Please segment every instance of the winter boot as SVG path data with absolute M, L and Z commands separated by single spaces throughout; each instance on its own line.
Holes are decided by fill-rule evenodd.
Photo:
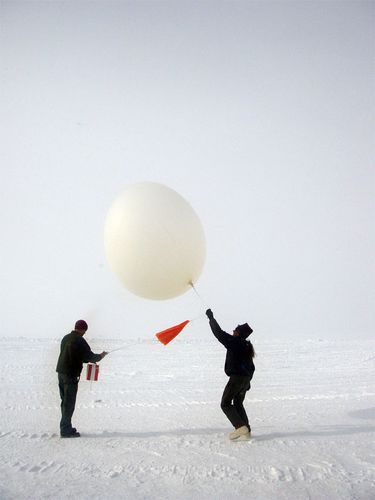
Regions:
M 73 430 L 67 433 L 61 433 L 61 438 L 75 438 L 80 437 L 80 433 L 75 429 L 71 429 Z
M 241 426 L 229 434 L 229 439 L 232 440 L 236 440 L 240 439 L 242 440 L 246 439 L 250 439 L 251 435 L 251 434 L 248 427 L 246 426 Z

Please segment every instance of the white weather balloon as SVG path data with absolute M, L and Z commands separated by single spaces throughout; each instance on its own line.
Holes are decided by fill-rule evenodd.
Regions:
M 202 226 L 196 213 L 187 201 L 175 191 L 168 187 L 157 183 L 143 182 L 132 185 L 116 198 L 109 210 L 106 221 L 104 235 L 106 256 L 113 271 L 131 292 L 145 298 L 162 300 L 175 297 L 184 293 L 190 288 L 190 283 L 194 284 L 199 277 L 205 261 L 205 238 Z

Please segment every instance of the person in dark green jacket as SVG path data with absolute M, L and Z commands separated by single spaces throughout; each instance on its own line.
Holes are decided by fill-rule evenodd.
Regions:
M 250 388 L 250 382 L 253 376 L 255 369 L 253 361 L 255 353 L 252 343 L 246 340 L 249 335 L 253 332 L 252 328 L 246 323 L 236 327 L 231 335 L 221 329 L 210 308 L 206 312 L 212 332 L 219 342 L 223 344 L 227 351 L 225 362 L 225 373 L 229 376 L 229 380 L 223 392 L 221 403 L 221 408 L 232 424 L 235 430 L 229 434 L 229 439 L 233 440 L 240 439 L 249 439 L 251 436 L 251 429 L 248 418 L 243 403 L 246 393 Z
M 100 355 L 92 352 L 89 345 L 83 337 L 89 327 L 84 320 L 78 320 L 75 324 L 74 330 L 63 338 L 61 342 L 60 354 L 58 360 L 56 370 L 58 374 L 58 380 L 61 402 L 61 410 L 60 433 L 61 437 L 79 437 L 80 433 L 71 425 L 71 419 L 74 412 L 79 379 L 83 367 L 83 363 L 92 362 L 96 363 L 105 357 L 107 352 L 103 351 Z

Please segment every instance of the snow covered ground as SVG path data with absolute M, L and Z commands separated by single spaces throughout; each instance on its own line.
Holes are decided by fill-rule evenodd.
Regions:
M 79 440 L 59 439 L 59 400 L 55 367 L 59 346 L 59 339 L 0 338 L 0 498 L 155 499 L 375 499 L 375 341 L 330 342 L 317 340 L 295 343 L 254 341 L 258 355 L 252 390 L 247 394 L 246 404 L 253 429 L 253 439 L 249 442 L 229 443 L 227 433 L 232 429 L 218 406 L 226 378 L 222 370 L 225 351 L 208 332 L 204 341 L 190 341 L 182 334 L 166 347 L 155 341 L 125 341 L 127 348 L 113 352 L 101 362 L 99 382 L 81 380 L 73 422 L 83 436 Z M 124 339 L 94 340 L 87 338 L 94 351 L 114 349 L 124 345 Z

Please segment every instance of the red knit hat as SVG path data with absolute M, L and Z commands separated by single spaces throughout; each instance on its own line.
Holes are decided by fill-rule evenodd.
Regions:
M 75 330 L 84 331 L 86 331 L 88 329 L 88 325 L 87 325 L 86 321 L 85 321 L 81 319 L 81 320 L 76 321 L 75 326 Z

